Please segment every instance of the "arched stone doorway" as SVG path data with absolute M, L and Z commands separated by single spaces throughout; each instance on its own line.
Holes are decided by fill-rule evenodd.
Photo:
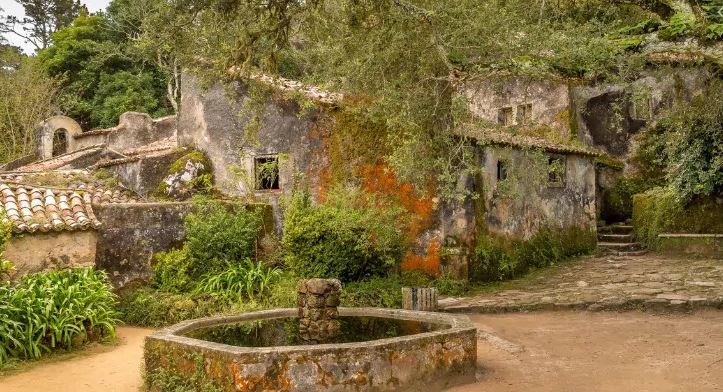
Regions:
M 38 127 L 36 131 L 36 158 L 40 160 L 47 159 L 70 152 L 74 151 L 75 143 L 75 136 L 80 135 L 82 132 L 80 125 L 72 119 L 66 116 L 54 116 L 42 122 Z
M 54 131 L 52 146 L 52 156 L 55 157 L 64 154 L 68 152 L 68 133 L 66 129 L 62 128 Z

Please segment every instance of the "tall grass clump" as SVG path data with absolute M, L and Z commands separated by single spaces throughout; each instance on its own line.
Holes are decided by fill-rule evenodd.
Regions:
M 89 341 L 98 341 L 102 336 L 115 336 L 116 313 L 115 309 L 116 299 L 106 274 L 89 268 L 82 268 L 65 271 L 47 272 L 28 275 L 15 283 L 7 283 L 0 285 L 0 367 L 4 366 L 10 359 L 36 359 L 56 349 L 70 349 L 74 346 Z

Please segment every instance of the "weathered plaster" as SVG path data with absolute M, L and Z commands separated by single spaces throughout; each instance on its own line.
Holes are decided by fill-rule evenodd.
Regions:
M 508 78 L 485 79 L 469 82 L 464 92 L 470 103 L 470 110 L 475 116 L 492 124 L 497 124 L 499 111 L 504 107 L 511 107 L 515 125 L 519 125 L 516 120 L 519 106 L 525 104 L 532 104 L 531 126 L 547 126 L 555 129 L 558 139 L 567 140 L 570 135 L 570 99 L 568 83 L 562 81 L 533 79 L 518 77 L 510 77 Z
M 486 147 L 483 154 L 482 188 L 482 216 L 488 233 L 517 238 L 528 238 L 542 228 L 588 228 L 593 230 L 596 226 L 595 167 L 592 158 L 575 155 L 561 155 L 565 162 L 565 180 L 562 185 L 550 184 L 547 180 L 546 166 L 541 168 L 534 168 L 540 163 L 526 151 L 517 149 L 509 149 L 494 147 Z M 497 177 L 497 164 L 499 160 L 507 161 L 508 179 L 512 189 L 508 192 L 500 192 Z M 527 178 L 539 174 L 541 178 Z M 541 172 L 535 174 L 536 169 Z
M 4 253 L 4 258 L 13 262 L 16 268 L 11 277 L 15 278 L 26 274 L 59 269 L 94 265 L 96 252 L 97 234 L 93 229 L 88 231 L 70 231 L 28 234 L 12 237 Z

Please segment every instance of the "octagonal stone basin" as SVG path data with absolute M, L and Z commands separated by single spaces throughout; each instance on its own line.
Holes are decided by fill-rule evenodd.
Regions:
M 249 313 L 235 316 L 207 318 L 187 321 L 160 331 L 146 338 L 145 349 L 145 362 L 146 372 L 166 371 L 184 378 L 204 377 L 226 391 L 394 391 L 417 390 L 434 391 L 450 386 L 473 381 L 476 368 L 476 330 L 467 317 L 458 315 L 390 309 L 364 308 L 339 308 L 339 317 L 351 320 L 355 318 L 397 321 L 408 327 L 402 336 L 347 343 L 307 344 L 291 342 L 296 345 L 257 347 L 231 345 L 217 342 L 227 339 L 204 331 L 221 330 L 242 323 L 262 321 L 258 325 L 269 325 L 298 316 L 298 309 L 281 309 Z M 217 341 L 202 340 L 190 336 L 204 337 Z M 263 332 L 263 328 L 254 330 L 252 334 Z M 367 336 L 378 337 L 378 333 L 372 333 Z M 232 340 L 238 343 L 248 340 Z M 269 342 L 263 339 L 255 342 Z

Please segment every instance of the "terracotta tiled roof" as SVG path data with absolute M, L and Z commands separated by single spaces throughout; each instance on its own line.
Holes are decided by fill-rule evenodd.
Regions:
M 546 151 L 565 154 L 573 154 L 596 157 L 603 155 L 601 152 L 589 147 L 571 145 L 553 142 L 539 137 L 520 135 L 515 135 L 511 133 L 502 131 L 483 129 L 462 128 L 456 131 L 458 135 L 475 139 L 482 143 L 523 148 L 538 148 Z
M 4 184 L 14 189 L 21 187 L 25 189 L 51 189 L 58 192 L 75 192 L 85 195 L 89 195 L 92 204 L 138 203 L 139 197 L 133 192 L 123 187 L 104 185 L 102 181 L 94 181 L 88 177 L 92 175 L 84 170 L 72 170 L 74 171 L 62 172 L 36 173 L 29 174 L 23 173 L 0 173 L 0 184 Z M 51 185 L 42 177 L 46 174 L 67 178 L 62 181 L 66 183 L 63 186 Z
M 19 185 L 11 185 L 4 183 L 0 183 L 0 207 L 5 212 L 4 223 L 11 222 L 15 232 L 26 233 L 71 230 L 84 230 L 98 228 L 101 224 L 96 218 L 91 208 L 92 199 L 90 193 L 70 190 L 56 190 L 44 188 L 29 188 Z
M 74 151 L 48 159 L 35 162 L 16 169 L 14 171 L 23 172 L 41 172 L 58 169 L 67 165 L 77 159 L 102 151 L 106 147 L 103 145 L 96 145 Z
M 131 156 L 142 156 L 151 154 L 156 153 L 160 153 L 165 152 L 169 150 L 175 149 L 178 145 L 176 137 L 172 136 L 164 139 L 159 140 L 143 146 L 136 148 L 127 150 L 123 152 L 123 155 L 130 157 Z

